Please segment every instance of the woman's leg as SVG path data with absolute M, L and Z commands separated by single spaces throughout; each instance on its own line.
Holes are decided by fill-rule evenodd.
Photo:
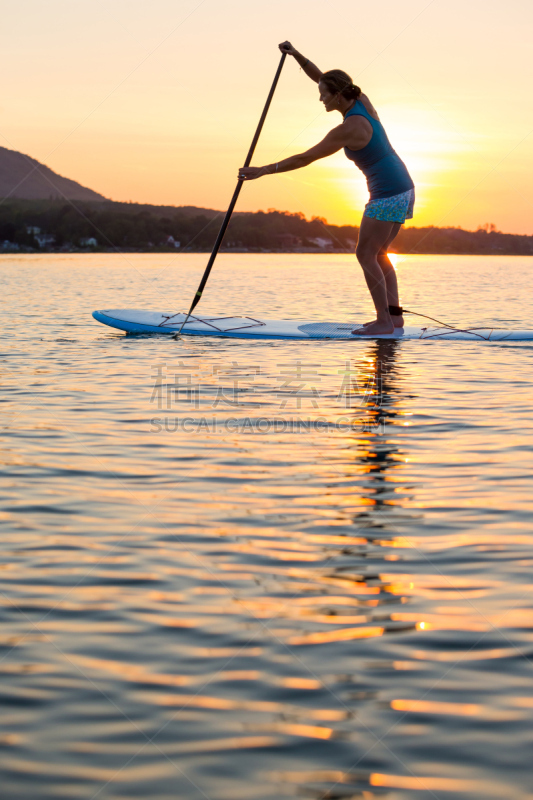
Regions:
M 400 306 L 397 278 L 395 270 L 388 256 L 388 249 L 398 234 L 401 227 L 401 223 L 392 223 L 393 227 L 390 238 L 383 247 L 378 254 L 377 259 L 385 278 L 387 289 L 388 305 Z M 404 323 L 403 316 L 399 315 L 390 315 L 395 327 L 403 327 Z
M 401 227 L 401 223 L 392 223 L 393 229 L 388 240 L 377 255 L 377 259 L 384 275 L 387 291 L 388 305 L 399 306 L 399 298 L 397 278 L 395 270 L 388 256 L 388 249 L 396 237 Z M 390 315 L 395 328 L 403 327 L 404 321 L 402 315 Z M 370 324 L 368 321 L 365 326 Z
M 394 324 L 388 311 L 389 299 L 389 285 L 391 292 L 396 291 L 397 300 L 397 286 L 394 271 L 389 259 L 383 259 L 382 255 L 397 233 L 398 223 L 394 223 L 363 216 L 356 251 L 356 255 L 361 266 L 376 309 L 376 319 L 354 333 L 366 335 L 394 333 Z M 380 255 L 384 270 L 377 257 Z

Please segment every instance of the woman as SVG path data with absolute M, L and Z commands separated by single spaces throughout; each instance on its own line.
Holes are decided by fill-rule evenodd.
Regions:
M 369 100 L 342 70 L 333 70 L 323 73 L 288 42 L 279 45 L 281 51 L 294 57 L 306 74 L 319 85 L 320 99 L 327 112 L 338 111 L 343 115 L 343 123 L 334 128 L 321 142 L 307 151 L 267 166 L 240 168 L 239 179 L 252 181 L 265 175 L 289 171 L 304 167 L 317 160 L 333 154 L 343 148 L 347 157 L 355 162 L 367 179 L 370 197 L 361 222 L 356 255 L 361 266 L 376 309 L 376 319 L 353 331 L 357 335 L 393 334 L 395 328 L 403 328 L 402 310 L 399 306 L 398 286 L 395 271 L 388 257 L 387 252 L 405 220 L 413 217 L 414 197 L 414 184 L 403 162 L 392 148 L 377 113 Z

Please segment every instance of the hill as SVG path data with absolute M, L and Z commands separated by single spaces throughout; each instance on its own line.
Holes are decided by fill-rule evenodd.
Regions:
M 224 212 L 190 206 L 157 206 L 146 204 L 114 202 L 72 180 L 62 177 L 34 159 L 19 152 L 0 147 L 0 252 L 94 249 L 113 251 L 151 251 L 155 250 L 210 251 L 214 243 Z M 360 230 L 355 226 L 335 226 L 319 216 L 306 220 L 303 214 L 270 209 L 266 212 L 234 212 L 223 243 L 223 249 L 258 252 L 353 252 Z M 472 231 L 455 228 L 402 228 L 392 250 L 399 253 L 494 255 L 533 255 L 533 236 L 500 233 L 492 225 Z
M 86 249 L 109 251 L 142 251 L 207 252 L 212 249 L 224 212 L 187 206 L 178 207 L 104 201 L 67 203 L 63 200 L 9 200 L 0 201 L 0 252 L 33 251 L 47 252 Z M 317 216 L 308 221 L 301 213 L 270 210 L 266 212 L 238 212 L 233 215 L 222 246 L 223 250 L 258 252 L 353 252 L 360 230 L 355 226 L 336 226 Z M 492 255 L 533 255 L 533 236 L 507 234 L 495 230 L 493 225 L 470 232 L 459 228 L 403 228 L 394 243 L 393 251 L 400 253 Z
M 101 201 L 106 198 L 96 192 L 79 184 L 75 181 L 62 177 L 46 166 L 34 159 L 19 152 L 0 147 L 0 198 L 19 198 L 33 200 L 66 199 L 80 201 Z

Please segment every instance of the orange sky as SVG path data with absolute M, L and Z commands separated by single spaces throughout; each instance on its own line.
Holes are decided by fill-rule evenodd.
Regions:
M 381 0 L 379 6 L 346 0 L 270 0 L 268 4 L 249 0 L 154 0 L 149 4 L 140 0 L 21 0 L 3 9 L 0 61 L 4 78 L 1 105 L 0 144 L 25 153 L 114 200 L 225 208 L 233 192 L 237 168 L 244 160 L 279 60 L 276 43 L 287 38 L 323 70 L 335 67 L 346 69 L 375 103 L 395 148 L 405 160 L 417 184 L 417 208 L 412 225 L 460 225 L 469 229 L 488 222 L 505 231 L 533 234 L 533 107 L 530 90 L 533 2 L 526 0 Z M 334 223 L 358 224 L 367 197 L 364 179 L 342 153 L 299 171 L 265 178 L 243 188 L 238 210 L 277 208 L 322 216 Z M 286 64 L 253 164 L 270 163 L 314 145 L 341 117 L 322 110 L 316 87 L 290 59 Z

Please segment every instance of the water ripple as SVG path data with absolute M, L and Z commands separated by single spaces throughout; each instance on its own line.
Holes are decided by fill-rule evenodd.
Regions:
M 531 345 L 423 342 L 303 342 L 172 341 L 164 337 L 124 337 L 95 326 L 88 312 L 102 305 L 159 308 L 162 296 L 191 295 L 204 260 L 198 255 L 182 256 L 167 270 L 164 256 L 131 255 L 139 270 L 131 271 L 113 256 L 0 256 L 6 300 L 0 477 L 2 544 L 0 563 L 0 670 L 4 711 L 0 748 L 4 795 L 9 798 L 197 798 L 277 800 L 292 798 L 513 798 L 529 800 L 533 795 L 529 762 L 532 725 L 533 599 L 530 477 L 532 464 Z M 347 256 L 251 256 L 220 257 L 209 294 L 236 312 L 295 318 L 351 317 L 356 296 L 370 311 L 362 281 Z M 426 312 L 459 324 L 487 322 L 488 287 L 513 327 L 530 326 L 520 291 L 533 259 L 425 257 L 405 257 L 398 266 L 406 296 L 416 296 L 423 269 Z M 467 295 L 462 284 L 465 268 L 473 280 Z M 24 294 L 30 284 L 40 305 Z

